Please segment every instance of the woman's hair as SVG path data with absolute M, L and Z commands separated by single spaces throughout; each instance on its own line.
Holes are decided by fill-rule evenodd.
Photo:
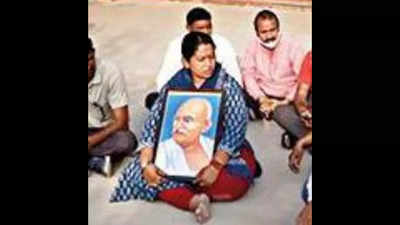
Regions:
M 190 61 L 190 59 L 195 53 L 198 48 L 201 44 L 211 44 L 215 51 L 216 47 L 211 37 L 207 34 L 206 34 L 199 32 L 189 32 L 184 38 L 182 44 L 181 52 L 183 56 L 186 61 Z

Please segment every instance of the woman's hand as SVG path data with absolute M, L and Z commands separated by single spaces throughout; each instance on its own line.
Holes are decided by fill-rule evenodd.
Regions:
M 149 147 L 145 147 L 140 150 L 140 162 L 144 179 L 146 180 L 149 186 L 151 186 L 155 187 L 161 183 L 165 179 L 165 175 L 162 171 L 155 167 L 156 166 L 152 163 L 153 155 L 153 149 Z
M 202 169 L 198 174 L 194 182 L 194 184 L 196 184 L 201 187 L 207 188 L 211 186 L 216 180 L 219 174 L 220 170 L 221 169 L 216 168 L 210 164 Z
M 218 177 L 219 174 L 223 167 L 227 164 L 229 159 L 229 155 L 224 151 L 220 150 L 218 150 L 215 154 L 212 160 L 209 165 L 203 168 L 198 174 L 194 182 L 194 184 L 196 184 L 200 186 L 201 187 L 209 187 L 215 182 Z
M 147 181 L 148 185 L 154 187 L 158 186 L 161 182 L 165 181 L 165 177 L 164 179 L 165 174 L 160 170 L 156 168 L 154 164 L 148 164 L 143 170 L 143 176 L 146 181 Z

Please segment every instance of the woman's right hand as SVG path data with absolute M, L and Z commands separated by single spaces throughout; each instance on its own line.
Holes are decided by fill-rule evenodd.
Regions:
M 146 181 L 147 181 L 148 185 L 154 187 L 158 186 L 161 182 L 165 180 L 164 176 L 166 175 L 160 170 L 156 168 L 154 164 L 148 164 L 143 170 L 143 176 Z
M 140 150 L 141 154 L 140 155 L 140 161 L 142 169 L 142 175 L 149 185 L 154 187 L 158 185 L 162 182 L 163 178 L 165 175 L 161 170 L 157 169 L 153 163 L 151 163 L 151 162 L 153 158 L 153 149 L 150 147 L 145 147 Z

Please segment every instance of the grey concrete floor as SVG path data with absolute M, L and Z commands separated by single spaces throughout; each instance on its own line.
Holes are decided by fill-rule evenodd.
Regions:
M 130 99 L 131 120 L 130 125 L 132 130 L 138 135 L 148 114 L 143 105 L 145 95 L 155 89 L 155 80 L 169 41 L 179 34 L 184 30 L 185 15 L 189 9 L 198 4 L 177 2 L 127 0 L 115 3 L 101 3 L 94 1 L 89 1 L 89 36 L 93 38 L 98 55 L 108 58 L 119 66 L 123 72 L 126 80 Z M 280 137 L 282 130 L 276 124 L 262 121 L 248 123 L 247 137 L 253 146 L 264 171 L 263 175 L 242 199 L 231 203 L 216 203 L 212 205 L 213 218 L 206 224 L 215 225 L 240 225 L 244 224 L 261 225 L 287 225 L 292 224 L 303 203 L 300 197 L 301 189 L 303 183 L 311 169 L 311 159 L 308 155 L 303 162 L 301 174 L 295 175 L 290 172 L 287 166 L 287 159 L 289 152 L 280 147 Z M 108 199 L 116 184 L 120 173 L 130 160 L 126 159 L 116 170 L 114 176 L 108 179 L 96 174 L 88 178 L 88 199 L 89 225 L 181 225 L 196 224 L 192 213 L 181 211 L 161 202 L 151 203 L 140 201 L 131 201 L 123 203 L 108 203 Z M 214 31 L 224 36 L 231 41 L 239 56 L 243 54 L 248 41 L 254 34 L 251 22 L 255 14 L 260 8 L 252 7 L 211 5 L 204 5 L 212 12 Z M 293 10 L 281 11 L 282 30 L 292 33 L 302 40 L 307 48 L 311 48 L 311 12 L 304 12 Z

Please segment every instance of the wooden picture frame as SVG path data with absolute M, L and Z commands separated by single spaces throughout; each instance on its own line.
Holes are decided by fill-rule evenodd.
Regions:
M 193 181 L 200 170 L 209 164 L 216 150 L 218 141 L 217 136 L 219 131 L 223 105 L 223 90 L 192 90 L 168 89 L 162 112 L 161 121 L 159 125 L 155 150 L 155 156 L 153 160 L 156 167 L 167 174 L 167 178 L 182 181 Z

